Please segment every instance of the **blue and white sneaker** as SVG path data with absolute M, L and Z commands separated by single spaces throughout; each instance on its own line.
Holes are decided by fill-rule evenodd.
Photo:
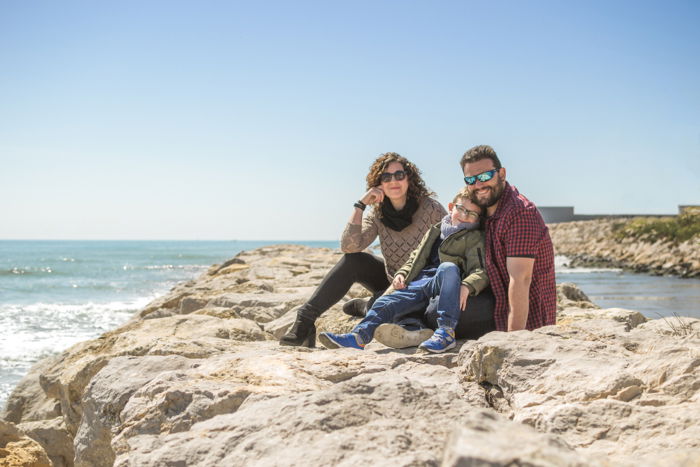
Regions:
M 350 333 L 342 334 L 338 334 L 327 332 L 322 332 L 318 337 L 320 342 L 328 349 L 334 349 L 342 347 L 345 348 L 354 348 L 359 350 L 363 350 L 365 345 L 361 341 L 358 334 Z
M 454 331 L 453 329 L 445 328 L 440 327 L 434 332 L 431 338 L 421 343 L 419 348 L 433 353 L 441 353 L 453 348 L 456 346 L 456 341 Z

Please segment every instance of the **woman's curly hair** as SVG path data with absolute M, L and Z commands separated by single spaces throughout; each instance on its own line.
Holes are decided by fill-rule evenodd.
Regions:
M 366 178 L 368 190 L 381 184 L 381 175 L 390 163 L 395 162 L 402 164 L 408 178 L 409 185 L 408 188 L 408 197 L 416 199 L 419 203 L 426 197 L 433 196 L 436 194 L 427 188 L 421 176 L 421 172 L 414 164 L 404 157 L 394 152 L 388 152 L 380 155 L 370 166 L 369 172 Z M 375 209 L 379 206 L 374 205 Z

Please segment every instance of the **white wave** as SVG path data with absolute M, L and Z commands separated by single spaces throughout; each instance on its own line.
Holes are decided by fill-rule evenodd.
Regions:
M 114 301 L 103 303 L 90 302 L 78 304 L 48 303 L 44 302 L 39 302 L 31 304 L 4 304 L 0 305 L 0 312 L 3 316 L 6 313 L 30 313 L 28 314 L 40 313 L 49 311 L 60 314 L 96 313 L 105 312 L 134 311 L 144 307 L 151 301 L 161 294 L 152 294 L 152 295 L 125 301 Z
M 571 267 L 569 266 L 571 259 L 564 255 L 555 255 L 554 262 L 556 274 L 590 273 L 609 272 L 620 272 L 623 270 L 619 268 L 584 267 Z
M 181 270 L 202 270 L 207 268 L 209 266 L 195 265 L 172 265 L 168 264 L 166 265 L 158 265 L 144 266 L 143 269 L 150 270 L 170 270 L 174 269 Z
M 12 364 L 27 365 L 43 357 L 63 350 L 81 341 L 91 339 L 126 322 L 137 310 L 141 309 L 154 299 L 156 295 L 124 301 L 113 301 L 104 303 L 64 304 L 57 303 L 11 304 L 0 305 L 0 369 Z

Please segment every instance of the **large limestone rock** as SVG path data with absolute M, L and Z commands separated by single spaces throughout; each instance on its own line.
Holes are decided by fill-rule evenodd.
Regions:
M 653 242 L 649 242 L 633 238 L 616 239 L 613 228 L 617 225 L 628 221 L 621 219 L 609 218 L 586 221 L 580 221 L 550 224 L 549 229 L 556 252 L 571 258 L 576 265 L 603 265 L 627 268 L 640 272 L 648 272 L 654 274 L 667 274 L 685 277 L 700 277 L 700 236 L 696 236 L 686 241 L 677 244 L 673 242 L 660 240 Z
M 620 309 L 599 310 L 573 283 L 558 286 L 558 324 L 534 332 L 492 333 L 477 341 L 461 342 L 457 350 L 441 355 L 420 354 L 416 349 L 393 350 L 373 342 L 363 351 L 279 347 L 277 340 L 293 322 L 297 306 L 308 298 L 327 270 L 340 258 L 336 251 L 295 246 L 274 246 L 243 253 L 156 300 L 124 326 L 37 364 L 12 394 L 3 417 L 42 446 L 55 466 L 243 465 L 475 465 L 637 465 L 641 458 L 646 465 L 692 465 L 700 462 L 697 427 L 700 352 L 698 320 L 648 321 L 638 312 Z M 344 300 L 367 294 L 357 286 L 317 322 L 318 330 L 348 331 L 357 321 L 339 311 Z
M 579 452 L 593 459 L 610 459 L 614 465 L 635 465 L 635 456 L 646 458 L 648 463 L 661 465 L 680 448 L 691 450 L 695 459 L 700 463 L 700 426 L 697 422 L 700 406 L 700 320 L 687 319 L 688 332 L 683 335 L 674 334 L 663 321 L 651 321 L 641 324 L 632 317 L 635 312 L 612 310 L 610 320 L 604 310 L 598 319 L 573 320 L 564 325 L 544 327 L 534 332 L 492 333 L 462 347 L 460 354 L 460 370 L 465 381 L 485 386 L 490 405 L 509 418 L 531 426 L 542 432 L 556 434 Z M 620 319 L 626 313 L 629 319 Z
M 40 445 L 11 423 L 0 420 L 0 467 L 51 467 L 52 465 L 46 453 Z

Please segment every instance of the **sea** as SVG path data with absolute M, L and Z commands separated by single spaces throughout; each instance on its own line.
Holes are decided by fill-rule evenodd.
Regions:
M 241 251 L 279 243 L 291 243 L 317 247 L 338 248 L 338 241 L 279 242 L 253 241 L 34 241 L 0 240 L 0 409 L 4 405 L 12 389 L 35 362 L 65 349 L 78 342 L 94 338 L 121 325 L 152 300 L 164 294 L 178 283 L 198 276 L 212 264 L 224 262 Z M 604 308 L 617 307 L 638 310 L 651 319 L 674 315 L 700 317 L 700 279 L 684 279 L 637 274 L 614 269 L 570 268 L 566 257 L 556 257 L 557 282 L 574 282 L 596 303 Z

